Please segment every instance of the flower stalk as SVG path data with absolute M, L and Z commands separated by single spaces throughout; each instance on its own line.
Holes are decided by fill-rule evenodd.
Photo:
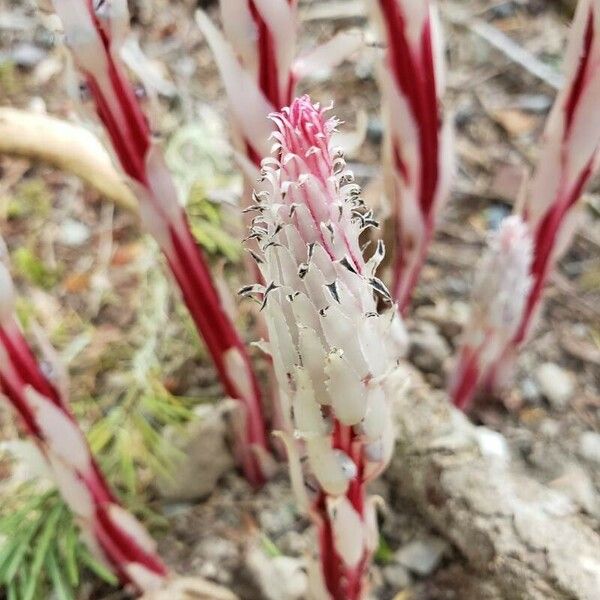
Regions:
M 167 577 L 167 569 L 156 552 L 156 544 L 136 518 L 123 507 L 115 497 L 93 457 L 85 437 L 70 410 L 66 394 L 58 383 L 49 376 L 38 362 L 20 330 L 14 314 L 14 291 L 6 260 L 5 248 L 0 238 L 0 391 L 21 419 L 25 431 L 37 447 L 61 495 L 74 514 L 82 532 L 82 537 L 95 556 L 118 576 L 123 584 L 133 585 L 140 593 L 161 588 Z
M 519 328 L 512 343 L 516 348 L 528 340 L 535 325 L 546 283 L 558 260 L 569 247 L 579 223 L 581 199 L 584 190 L 600 166 L 600 112 L 598 108 L 600 101 L 600 0 L 581 0 L 578 5 L 568 44 L 565 65 L 567 83 L 557 98 L 545 129 L 543 145 L 537 168 L 520 212 L 532 232 L 534 243 L 534 255 L 531 273 L 533 283 Z
M 471 299 L 471 312 L 469 321 L 466 325 L 449 388 L 452 401 L 461 410 L 467 411 L 479 386 L 488 379 L 506 347 L 518 330 L 531 287 L 532 241 L 527 225 L 517 216 L 511 216 L 503 221 L 498 231 L 491 234 L 488 246 L 477 267 Z
M 434 233 L 439 213 L 449 196 L 450 184 L 454 170 L 453 137 L 449 119 L 444 118 L 441 103 L 445 85 L 445 69 L 439 20 L 435 2 L 428 0 L 379 0 L 373 3 L 386 48 L 379 77 L 383 99 L 383 109 L 386 127 L 385 142 L 385 175 L 387 191 L 394 219 L 396 248 L 393 269 L 393 295 L 403 313 L 407 312 Z
M 581 197 L 587 186 L 600 167 L 600 112 L 597 107 L 600 101 L 600 0 L 580 0 L 569 37 L 565 61 L 565 86 L 558 95 L 546 125 L 542 147 L 536 170 L 517 211 L 529 228 L 533 242 L 533 257 L 530 272 L 531 285 L 517 330 L 498 358 L 485 384 L 490 390 L 501 391 L 510 379 L 519 350 L 532 336 L 541 311 L 544 291 L 548 280 L 558 261 L 570 246 L 581 218 Z
M 268 345 L 280 389 L 281 410 L 295 435 L 279 432 L 287 447 L 293 487 L 300 507 L 310 515 L 316 527 L 320 559 L 311 571 L 313 592 L 319 598 L 354 600 L 364 597 L 367 568 L 378 541 L 374 502 L 366 496 L 366 485 L 384 469 L 393 451 L 394 433 L 391 414 L 392 383 L 396 352 L 394 334 L 403 328 L 394 308 L 382 316 L 377 309 L 378 296 L 390 301 L 389 293 L 374 273 L 384 254 L 383 244 L 378 243 L 372 257 L 366 262 L 359 244 L 359 233 L 375 224 L 371 213 L 365 210 L 351 172 L 346 169 L 342 153 L 332 148 L 331 137 L 338 121 L 325 118 L 325 111 L 304 96 L 271 117 L 276 128 L 274 156 L 264 160 L 262 174 L 266 190 L 255 194 L 255 216 L 250 233 L 261 248 L 255 257 L 265 283 L 246 287 L 242 293 L 259 296 L 269 335 Z M 303 472 L 300 455 L 307 456 Z
M 90 0 L 53 0 L 56 10 L 63 23 L 67 41 L 72 50 L 77 65 L 84 76 L 98 115 L 106 130 L 122 168 L 131 180 L 145 226 L 157 241 L 181 290 L 185 302 L 200 334 L 207 346 L 226 392 L 244 407 L 245 426 L 238 450 L 246 477 L 254 485 L 260 485 L 266 477 L 265 459 L 268 455 L 265 420 L 263 416 L 259 388 L 244 344 L 223 306 L 204 255 L 194 239 L 185 213 L 177 198 L 176 190 L 159 148 L 153 143 L 147 121 L 119 59 L 120 47 L 128 32 L 127 0 L 107 0 L 94 3 Z
M 241 162 L 252 190 L 254 186 L 262 160 L 270 155 L 270 145 L 269 138 L 273 128 L 268 118 L 269 114 L 291 104 L 298 82 L 312 72 L 334 67 L 342 61 L 362 44 L 361 36 L 350 32 L 341 32 L 324 44 L 301 56 L 296 56 L 296 50 L 299 24 L 298 13 L 298 0 L 222 0 L 220 4 L 223 32 L 219 31 L 203 11 L 197 11 L 196 20 L 212 50 L 225 87 L 234 124 L 234 132 Z

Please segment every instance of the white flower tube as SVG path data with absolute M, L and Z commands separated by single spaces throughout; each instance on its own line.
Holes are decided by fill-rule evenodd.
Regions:
M 396 364 L 393 336 L 398 316 L 394 308 L 380 315 L 377 302 L 390 300 L 389 293 L 374 273 L 385 252 L 380 242 L 369 260 L 365 262 L 358 238 L 363 230 L 376 224 L 362 204 L 358 187 L 346 167 L 341 151 L 331 148 L 331 136 L 338 121 L 325 118 L 325 111 L 304 96 L 271 117 L 276 127 L 274 157 L 263 161 L 263 178 L 268 190 L 255 194 L 255 216 L 249 237 L 258 241 L 260 251 L 255 255 L 265 284 L 246 287 L 242 292 L 260 297 L 270 339 L 270 349 L 281 393 L 282 411 L 304 448 L 307 458 L 305 478 L 316 480 L 317 493 L 313 499 L 311 513 L 319 527 L 322 573 L 330 598 L 351 600 L 362 597 L 364 576 L 371 550 L 366 541 L 372 538 L 373 519 L 366 513 L 365 484 L 384 469 L 392 454 L 394 437 L 391 409 L 391 395 L 394 391 L 390 376 Z M 298 464 L 292 467 L 297 482 Z

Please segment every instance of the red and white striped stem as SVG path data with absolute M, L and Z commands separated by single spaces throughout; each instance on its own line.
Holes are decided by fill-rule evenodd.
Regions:
M 247 178 L 253 189 L 262 160 L 271 154 L 269 137 L 274 128 L 268 118 L 269 114 L 291 104 L 298 81 L 315 71 L 335 67 L 362 44 L 361 36 L 346 32 L 341 32 L 322 45 L 303 55 L 296 57 L 297 36 L 299 27 L 298 10 L 298 0 L 222 0 L 220 4 L 223 32 L 218 30 L 203 11 L 197 11 L 197 22 L 212 50 L 226 90 L 233 119 L 237 145 Z
M 580 200 L 583 192 L 600 165 L 600 44 L 600 0 L 580 0 L 570 36 L 566 59 L 566 71 L 567 83 L 557 98 L 545 130 L 543 146 L 537 169 L 520 212 L 531 229 L 534 240 L 534 256 L 531 271 L 533 284 L 519 329 L 513 342 L 517 346 L 525 342 L 531 334 L 549 275 L 572 241 L 578 223 Z
M 132 584 L 140 593 L 161 587 L 167 578 L 167 569 L 156 552 L 156 544 L 136 518 L 120 505 L 95 461 L 85 438 L 70 410 L 65 394 L 44 372 L 24 338 L 15 320 L 13 306 L 13 287 L 6 265 L 0 261 L 0 391 L 21 419 L 25 432 L 38 448 L 61 495 L 74 514 L 82 532 L 82 537 L 96 557 L 117 574 L 123 584 Z
M 100 1 L 95 8 L 91 0 L 53 0 L 63 24 L 67 39 L 79 68 L 85 77 L 99 117 L 104 125 L 121 166 L 133 183 L 145 226 L 157 241 L 181 290 L 185 302 L 201 336 L 205 341 L 226 392 L 244 406 L 245 429 L 239 453 L 247 479 L 256 486 L 266 479 L 261 459 L 267 455 L 266 426 L 261 404 L 260 391 L 244 343 L 224 308 L 203 253 L 193 237 L 185 212 L 178 200 L 176 190 L 159 148 L 153 144 L 147 121 L 119 59 L 119 49 L 128 29 L 128 16 L 125 0 Z
M 558 261 L 570 246 L 582 216 L 580 199 L 587 186 L 600 167 L 600 57 L 600 0 L 580 0 L 569 37 L 565 61 L 566 84 L 557 97 L 545 129 L 543 143 L 537 167 L 522 204 L 518 211 L 530 229 L 533 240 L 533 260 L 530 273 L 532 284 L 518 329 L 496 365 L 486 384 L 492 390 L 501 390 L 509 380 L 519 349 L 532 337 L 542 306 L 544 289 Z
M 395 222 L 395 249 L 392 292 L 402 312 L 406 314 L 436 227 L 439 212 L 448 198 L 450 183 L 454 169 L 451 126 L 444 118 L 441 106 L 445 74 L 439 23 L 435 2 L 428 0 L 378 0 L 373 3 L 386 48 L 379 79 L 382 90 L 386 131 L 386 184 Z

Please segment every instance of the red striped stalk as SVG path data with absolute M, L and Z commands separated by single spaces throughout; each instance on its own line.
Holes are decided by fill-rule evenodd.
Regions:
M 246 476 L 253 485 L 260 485 L 265 479 L 265 468 L 260 459 L 267 456 L 266 426 L 262 411 L 259 387 L 244 344 L 223 306 L 203 253 L 193 237 L 185 212 L 179 203 L 174 185 L 159 148 L 153 144 L 147 121 L 119 59 L 119 49 L 128 27 L 126 0 L 98 1 L 95 8 L 91 0 L 54 0 L 55 7 L 63 23 L 68 43 L 71 47 L 77 64 L 85 78 L 97 111 L 123 169 L 133 182 L 143 220 L 148 230 L 156 239 L 182 292 L 183 298 L 215 364 L 225 391 L 244 406 L 246 426 L 239 453 Z
M 100 561 L 118 576 L 123 584 L 131 584 L 141 593 L 159 588 L 167 581 L 167 569 L 156 552 L 156 544 L 136 518 L 120 505 L 95 461 L 85 438 L 70 410 L 66 396 L 60 387 L 46 375 L 32 352 L 15 320 L 13 301 L 13 286 L 6 265 L 0 260 L 0 390 L 21 420 L 25 432 L 37 447 L 61 495 L 74 514 L 82 530 L 82 536 L 90 549 Z
M 598 169 L 600 158 L 600 49 L 600 0 L 580 0 L 570 36 L 566 60 L 567 83 L 557 98 L 545 130 L 544 141 L 538 165 L 521 212 L 532 231 L 534 239 L 534 256 L 531 272 L 533 284 L 519 329 L 513 343 L 518 346 L 527 340 L 532 331 L 548 277 L 571 242 L 578 224 L 580 200 L 586 187 Z
M 258 262 L 265 285 L 250 286 L 244 292 L 260 296 L 269 334 L 269 346 L 279 387 L 282 414 L 286 416 L 289 428 L 280 434 L 287 447 L 292 483 L 301 509 L 313 519 L 319 543 L 319 560 L 311 566 L 311 596 L 336 600 L 358 600 L 365 597 L 368 566 L 379 539 L 373 501 L 366 496 L 366 484 L 383 471 L 393 452 L 394 436 L 390 401 L 397 391 L 391 377 L 395 364 L 394 334 L 401 325 L 395 310 L 379 315 L 376 295 L 390 299 L 388 292 L 374 274 L 385 252 L 380 242 L 370 260 L 364 260 L 359 241 L 360 232 L 374 225 L 372 214 L 364 209 L 351 173 L 347 170 L 342 154 L 333 150 L 331 138 L 338 121 L 326 118 L 325 111 L 304 96 L 271 117 L 276 127 L 274 157 L 262 162 L 266 190 L 256 195 L 256 215 L 251 231 L 259 246 Z M 303 469 L 300 454 L 307 454 Z
M 342 32 L 324 44 L 301 56 L 296 57 L 296 46 L 299 24 L 297 10 L 298 0 L 222 0 L 220 4 L 223 34 L 216 28 L 203 11 L 197 11 L 197 22 L 211 47 L 225 87 L 233 120 L 237 145 L 251 189 L 255 184 L 261 161 L 270 154 L 270 138 L 273 128 L 268 118 L 269 114 L 291 104 L 298 81 L 315 71 L 335 67 L 362 44 L 360 36 Z
M 528 341 L 533 333 L 542 305 L 543 295 L 548 279 L 572 241 L 582 216 L 580 200 L 585 189 L 600 166 L 600 49 L 600 0 L 580 0 L 569 37 L 565 61 L 566 84 L 557 97 L 545 129 L 543 143 L 537 167 L 519 211 L 533 235 L 533 262 L 531 268 L 532 285 L 518 329 L 487 383 L 492 388 L 502 388 L 520 348 Z
M 403 314 L 407 312 L 434 233 L 439 212 L 448 198 L 450 181 L 454 167 L 450 124 L 444 119 L 441 104 L 444 87 L 444 66 L 439 22 L 435 3 L 428 0 L 378 0 L 374 3 L 386 49 L 380 74 L 386 129 L 386 182 L 395 222 L 396 255 L 394 260 L 392 292 Z
M 262 160 L 270 155 L 273 125 L 267 116 L 291 104 L 298 81 L 315 71 L 334 67 L 361 45 L 362 41 L 360 36 L 343 32 L 305 55 L 296 57 L 296 45 L 299 26 L 296 0 L 221 0 L 220 5 L 223 33 L 219 30 L 201 9 L 196 14 L 196 20 L 213 52 L 227 94 L 238 161 L 244 174 L 244 192 L 241 203 L 245 213 L 246 226 L 250 226 L 252 215 L 246 211 L 251 205 L 252 190 L 256 188 Z M 273 424 L 279 428 L 284 428 L 285 416 L 278 413 L 279 402 L 275 402 Z M 248 259 L 248 272 L 252 274 L 250 280 L 260 279 L 261 273 L 255 262 Z M 253 244 L 248 249 L 253 252 L 258 248 Z

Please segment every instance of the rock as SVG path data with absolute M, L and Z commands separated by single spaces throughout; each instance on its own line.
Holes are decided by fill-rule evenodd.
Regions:
M 144 594 L 140 600 L 238 600 L 237 596 L 228 590 L 205 580 L 198 578 L 185 577 L 172 579 L 162 589 Z
M 588 461 L 593 463 L 600 464 L 600 434 L 592 431 L 588 431 L 583 433 L 582 433 L 579 439 L 579 454 Z
M 455 338 L 461 333 L 469 318 L 469 306 L 465 302 L 459 301 L 450 302 L 444 299 L 440 299 L 435 305 L 424 305 L 417 308 L 415 312 L 416 316 L 420 318 L 431 322 L 438 326 L 445 337 L 449 338 Z
M 541 422 L 539 429 L 540 434 L 549 439 L 553 439 L 557 438 L 561 430 L 559 421 L 547 418 Z
M 90 230 L 88 226 L 76 220 L 68 218 L 63 221 L 60 227 L 59 239 L 64 244 L 71 247 L 77 247 L 83 245 L 90 237 Z
M 301 555 L 307 548 L 307 539 L 300 533 L 294 530 L 290 530 L 283 534 L 277 541 L 277 545 L 283 553 L 294 555 Z
M 47 55 L 46 51 L 35 45 L 25 42 L 14 45 L 10 55 L 11 60 L 18 66 L 25 69 L 30 69 L 34 67 L 44 59 Z
M 197 549 L 198 553 L 205 557 L 209 557 L 218 563 L 230 562 L 233 563 L 237 560 L 239 552 L 237 544 L 230 540 L 212 535 L 202 540 Z
M 420 576 L 424 577 L 430 574 L 436 569 L 448 547 L 447 542 L 439 538 L 433 537 L 415 540 L 407 544 L 398 550 L 395 555 L 395 560 L 401 565 Z
M 262 531 L 270 535 L 281 535 L 281 533 L 292 528 L 297 517 L 297 515 L 293 504 L 287 502 L 278 505 L 266 508 L 260 512 L 259 517 L 260 526 Z
M 307 597 L 308 583 L 308 578 L 304 570 L 304 563 L 300 559 L 284 556 L 268 557 L 259 546 L 255 545 L 250 549 L 247 559 L 247 563 L 257 582 L 265 598 L 269 600 L 302 600 Z
M 410 586 L 412 582 L 410 573 L 407 568 L 399 564 L 391 564 L 383 568 L 383 575 L 387 584 L 391 586 L 395 591 L 399 591 Z
M 475 430 L 475 434 L 482 456 L 487 457 L 493 457 L 508 462 L 510 455 L 508 444 L 505 437 L 500 433 L 484 427 L 477 427 Z
M 415 330 L 410 332 L 410 344 L 409 357 L 412 362 L 424 372 L 433 373 L 439 373 L 442 371 L 444 362 L 450 355 L 450 349 L 448 344 L 445 339 L 441 336 L 437 327 L 431 323 L 427 322 L 420 322 Z
M 595 516 L 600 513 L 600 507 L 599 500 L 596 494 L 593 483 L 587 473 L 580 467 L 576 465 L 572 465 L 566 472 L 557 479 L 551 482 L 551 487 L 561 491 L 589 514 Z
M 575 385 L 574 378 L 572 374 L 553 363 L 544 363 L 537 368 L 536 373 L 536 378 L 542 393 L 556 410 L 562 410 L 566 409 L 575 391 Z
M 530 402 L 534 402 L 538 400 L 540 396 L 540 391 L 538 386 L 536 382 L 533 378 L 525 377 L 521 383 L 521 393 L 524 400 Z
M 182 432 L 181 428 L 167 428 L 163 434 L 167 443 L 172 445 L 183 454 L 183 458 L 172 471 L 169 477 L 162 477 L 158 480 L 157 489 L 160 495 L 167 500 L 176 501 L 194 500 L 205 497 L 211 493 L 220 477 L 234 466 L 234 460 L 227 443 L 227 416 L 236 408 L 232 401 L 225 401 L 215 405 L 201 405 L 194 410 L 196 418 Z

